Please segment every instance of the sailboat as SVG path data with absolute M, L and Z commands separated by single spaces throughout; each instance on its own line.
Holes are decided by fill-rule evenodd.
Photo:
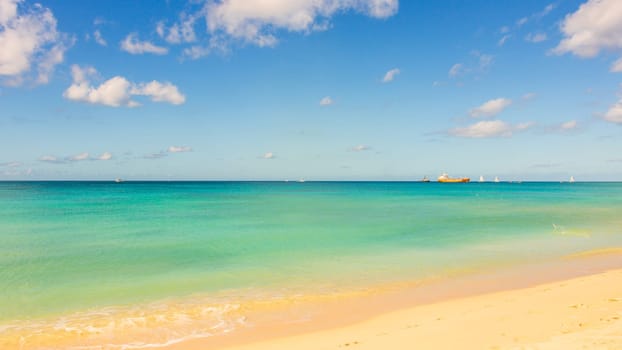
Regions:
M 570 183 L 574 183 L 575 181 L 574 176 L 571 176 L 569 181 Z
M 427 176 L 423 176 L 425 177 L 420 181 L 425 182 L 430 182 L 429 178 Z
M 495 177 L 494 181 L 495 183 L 499 183 L 500 181 L 498 177 Z
M 479 182 L 485 182 L 484 177 L 482 176 L 479 177 Z

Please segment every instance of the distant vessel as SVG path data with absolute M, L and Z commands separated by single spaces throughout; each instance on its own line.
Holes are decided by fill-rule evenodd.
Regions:
M 572 176 L 571 176 L 569 181 L 570 183 L 574 183 L 575 181 L 574 177 Z
M 430 182 L 429 178 L 427 176 L 423 176 L 425 177 L 420 181 L 425 182 Z
M 443 173 L 442 175 L 438 177 L 437 181 L 441 183 L 463 183 L 470 182 L 470 179 L 468 178 L 450 178 L 447 173 Z
M 116 183 L 120 183 L 124 182 L 124 180 L 120 178 L 115 178 L 114 182 Z
M 498 177 L 495 177 L 494 181 L 495 183 L 499 183 L 500 181 Z
M 296 182 L 303 183 L 305 182 L 305 179 L 304 178 L 301 178 Z
M 484 177 L 482 176 L 479 177 L 479 182 L 485 182 Z

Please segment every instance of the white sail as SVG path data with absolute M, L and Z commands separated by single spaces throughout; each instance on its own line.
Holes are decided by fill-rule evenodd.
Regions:
M 499 182 L 500 182 L 499 178 L 497 177 L 495 177 L 494 182 L 498 183 Z
M 480 176 L 479 178 L 479 182 L 484 182 L 485 181 L 483 176 Z
M 571 175 L 569 182 L 574 183 L 575 181 L 574 177 L 572 176 Z

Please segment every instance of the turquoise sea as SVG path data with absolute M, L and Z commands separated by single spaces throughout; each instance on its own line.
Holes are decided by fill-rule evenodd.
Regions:
M 48 340 L 59 344 L 75 335 L 83 337 L 82 345 L 100 344 L 105 335 L 110 348 L 140 348 L 149 342 L 160 345 L 189 337 L 206 336 L 243 326 L 245 315 L 240 303 L 244 300 L 282 298 L 303 293 L 321 295 L 360 289 L 366 286 L 436 277 L 467 271 L 561 257 L 574 252 L 622 245 L 622 183 L 484 183 L 450 184 L 402 182 L 156 182 L 0 182 L 0 344 L 34 348 Z M 129 344 L 113 343 L 116 327 L 137 328 Z M 158 337 L 148 336 L 149 329 L 159 329 Z

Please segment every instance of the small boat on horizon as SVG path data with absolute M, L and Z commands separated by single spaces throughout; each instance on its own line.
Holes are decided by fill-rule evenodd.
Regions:
M 305 179 L 304 178 L 301 178 L 296 182 L 303 183 L 305 182 Z
M 494 181 L 495 183 L 499 183 L 500 181 L 498 177 L 495 177 Z
M 448 174 L 447 173 L 443 173 L 442 175 L 438 177 L 437 181 L 440 183 L 465 183 L 470 182 L 470 178 L 450 178 Z
M 483 176 L 480 176 L 479 179 L 480 184 L 481 182 L 485 182 L 485 180 Z
M 574 183 L 575 181 L 575 180 L 574 176 L 571 176 L 569 180 L 570 183 Z
M 426 176 L 425 175 L 421 181 L 422 182 L 430 182 L 430 179 Z
M 115 178 L 114 182 L 116 183 L 120 183 L 124 182 L 124 180 L 120 178 Z

